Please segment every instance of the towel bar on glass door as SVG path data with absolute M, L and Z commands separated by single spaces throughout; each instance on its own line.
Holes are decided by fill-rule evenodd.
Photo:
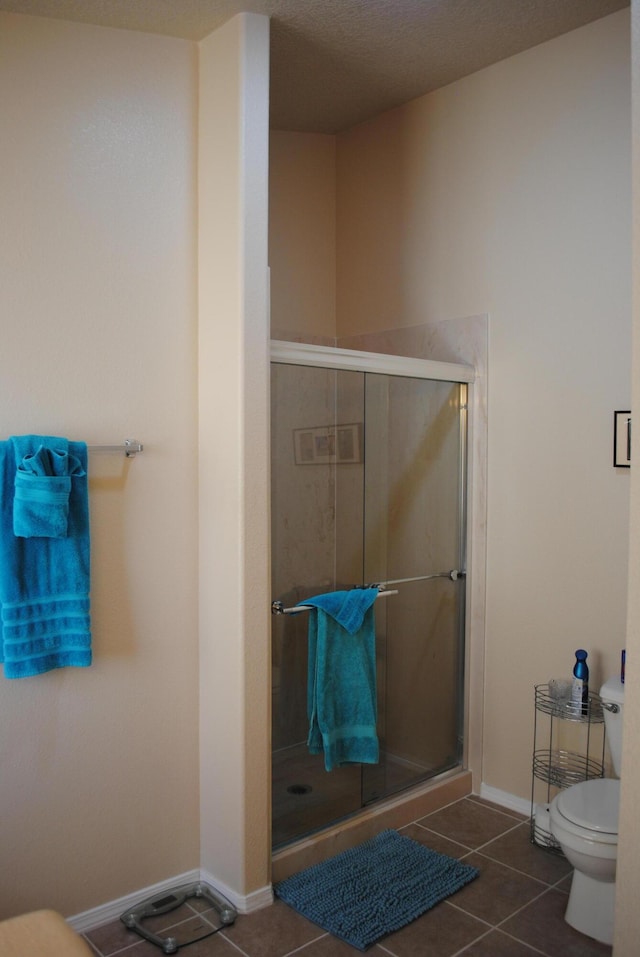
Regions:
M 144 448 L 143 444 L 135 440 L 129 439 L 125 439 L 123 444 L 119 445 L 88 446 L 88 451 L 92 453 L 123 453 L 127 457 L 135 457 L 136 454 L 143 452 Z
M 362 586 L 365 587 L 374 587 L 385 588 L 389 585 L 402 584 L 414 582 L 445 578 L 455 581 L 466 577 L 466 572 L 458 569 L 454 569 L 445 572 L 388 581 L 386 582 Z
M 292 615 L 301 612 L 311 610 L 314 606 L 303 604 L 288 608 L 285 608 L 282 601 L 276 600 L 271 602 L 271 611 L 273 615 Z M 398 590 L 380 590 L 377 598 L 385 597 L 398 594 Z M 368 587 L 378 587 L 373 585 Z

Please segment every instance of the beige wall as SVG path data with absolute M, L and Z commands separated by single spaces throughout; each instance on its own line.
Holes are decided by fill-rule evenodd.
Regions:
M 617 668 L 625 633 L 626 565 L 629 473 L 611 468 L 613 410 L 630 407 L 630 231 L 629 11 L 623 11 L 480 72 L 336 137 L 336 296 L 338 338 L 484 313 L 489 313 L 489 482 L 485 746 L 483 780 L 486 785 L 526 799 L 531 794 L 532 684 L 570 672 L 577 646 L 589 649 L 594 687 Z M 280 144 L 293 155 L 294 134 Z M 277 264 L 289 275 L 285 257 Z
M 271 325 L 274 338 L 283 338 L 290 330 L 303 337 L 336 336 L 336 241 L 335 136 L 272 131 L 270 137 L 269 218 L 269 261 L 271 272 Z
M 196 436 L 195 48 L 183 41 L 3 14 L 0 32 L 1 121 L 9 189 L 3 192 L 1 256 L 9 281 L 2 285 L 3 340 L 0 355 L 2 436 L 36 429 L 109 444 L 131 434 L 145 442 L 146 452 L 132 463 L 105 457 L 92 461 L 94 667 L 0 684 L 1 800 L 2 914 L 45 904 L 73 914 L 194 867 L 222 868 L 224 880 L 239 890 L 260 888 L 268 866 L 267 817 L 265 546 L 263 384 L 267 384 L 260 267 L 264 225 L 264 29 L 236 23 L 228 63 L 242 68 L 233 100 L 257 105 L 244 179 L 252 198 L 234 211 L 241 218 L 242 258 L 211 310 L 204 373 L 201 478 L 212 482 L 202 499 L 201 585 L 232 596 L 228 614 L 216 620 L 209 599 L 200 607 L 204 687 L 212 700 L 203 710 L 203 836 L 198 849 L 197 656 L 197 541 Z M 404 145 L 387 162 L 402 160 L 402 179 L 380 193 L 380 223 L 393 237 L 402 223 L 402 257 L 389 249 L 383 275 L 401 278 L 402 298 L 364 317 L 344 269 L 336 280 L 352 306 L 338 320 L 341 335 L 387 327 L 395 308 L 399 323 L 491 312 L 490 482 L 486 782 L 510 792 L 528 795 L 531 683 L 565 670 L 578 643 L 591 649 L 596 681 L 615 664 L 624 636 L 627 476 L 610 468 L 611 412 L 629 406 L 628 15 L 620 13 L 482 72 L 380 119 L 380 136 L 396 121 Z M 380 228 L 363 264 L 348 250 L 365 303 L 376 257 L 385 255 L 385 229 Z M 357 139 L 376 133 L 367 126 L 343 138 L 343 162 L 356 173 Z M 224 423 L 219 455 L 214 454 L 215 421 Z M 233 224 L 233 198 L 220 225 Z M 238 296 L 247 296 L 248 310 L 238 315 Z M 236 139 L 223 160 L 231 170 Z M 261 227 L 243 232 L 253 214 Z M 226 370 L 214 355 L 230 357 Z
M 629 47 L 627 10 L 503 62 L 339 136 L 337 151 L 337 336 L 487 312 L 489 316 L 489 459 L 484 784 L 526 799 L 530 794 L 533 683 L 570 672 L 577 646 L 589 649 L 594 687 L 617 666 L 625 638 L 626 569 L 629 473 L 611 467 L 613 410 L 629 407 L 630 288 Z
M 65 435 L 94 444 L 114 444 L 132 436 L 144 442 L 146 451 L 131 462 L 114 455 L 91 456 L 93 667 L 68 669 L 18 681 L 0 680 L 0 917 L 43 905 L 73 915 L 199 866 L 197 667 L 196 298 L 195 218 L 196 51 L 192 44 L 172 39 L 0 13 L 0 122 L 2 146 L 0 416 L 0 437 L 32 431 Z
M 199 576 L 200 642 L 201 866 L 220 890 L 244 897 L 265 892 L 269 901 L 270 833 L 269 607 L 268 384 L 267 208 L 268 204 L 268 83 L 269 23 L 265 17 L 244 14 L 234 18 L 200 44 L 199 150 Z
M 640 937 L 640 911 L 638 907 L 638 861 L 640 850 L 640 826 L 637 810 L 640 803 L 640 767 L 637 759 L 640 736 L 640 672 L 637 667 L 640 654 L 640 472 L 634 464 L 631 474 L 631 489 L 628 618 L 626 644 L 629 663 L 626 674 L 620 819 L 620 832 L 625 835 L 618 847 L 614 957 L 635 957 Z M 633 167 L 633 292 L 632 409 L 640 406 L 640 269 L 638 258 L 640 247 L 640 138 L 640 2 L 632 0 L 632 95 Z

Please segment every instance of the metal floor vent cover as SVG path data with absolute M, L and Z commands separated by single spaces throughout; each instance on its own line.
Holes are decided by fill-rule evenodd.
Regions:
M 119 917 L 126 927 L 134 931 L 146 940 L 160 948 L 166 954 L 174 954 L 181 948 L 206 938 L 218 932 L 224 926 L 233 924 L 237 916 L 237 911 L 227 900 L 203 882 L 196 882 L 185 885 L 181 885 L 149 898 L 124 913 Z M 142 925 L 144 920 L 166 914 L 176 909 L 193 897 L 208 902 L 218 913 L 222 925 L 184 943 L 179 943 L 175 936 L 162 937 L 149 931 Z

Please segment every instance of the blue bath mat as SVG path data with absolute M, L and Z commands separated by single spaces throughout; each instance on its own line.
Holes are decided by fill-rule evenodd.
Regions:
M 394 830 L 386 830 L 363 844 L 345 851 L 326 861 L 308 868 L 276 884 L 273 889 L 276 895 L 305 917 L 352 946 L 364 950 L 384 936 L 403 927 L 478 876 L 476 868 L 431 850 Z

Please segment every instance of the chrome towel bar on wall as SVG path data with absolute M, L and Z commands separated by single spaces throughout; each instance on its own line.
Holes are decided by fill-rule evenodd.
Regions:
M 144 448 L 143 444 L 134 439 L 125 439 L 123 444 L 119 445 L 108 445 L 88 446 L 87 448 L 89 453 L 123 453 L 127 457 L 135 457 L 136 454 L 143 452 Z

